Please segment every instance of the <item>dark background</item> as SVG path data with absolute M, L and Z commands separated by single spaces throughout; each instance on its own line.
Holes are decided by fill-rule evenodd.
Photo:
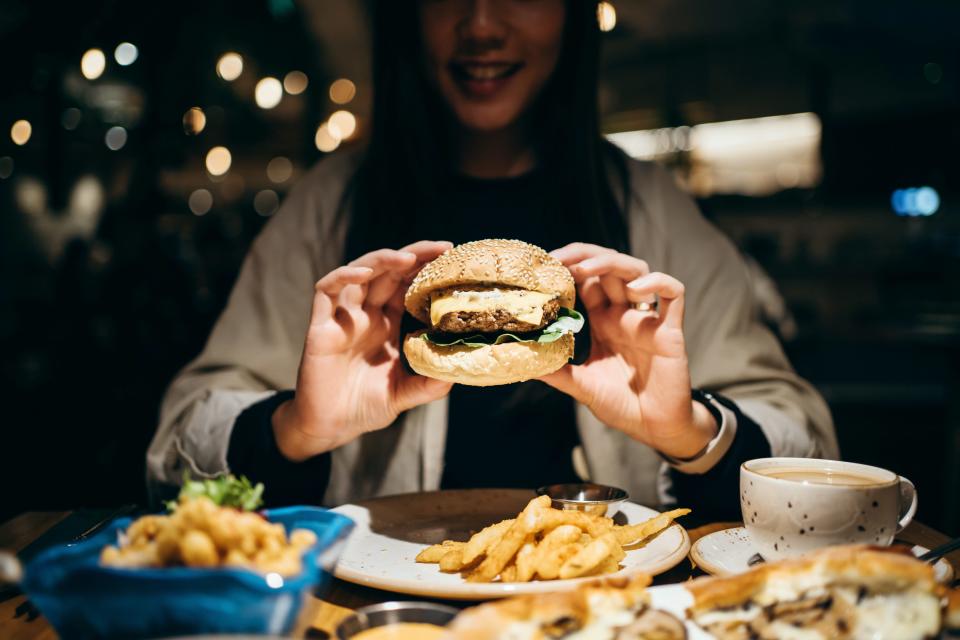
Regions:
M 110 505 L 144 500 L 144 459 L 163 389 L 178 368 L 198 352 L 229 291 L 247 246 L 298 175 L 324 155 L 314 144 L 315 129 L 336 109 L 346 108 L 358 117 L 358 134 L 340 146 L 359 145 L 369 107 L 369 37 L 363 2 L 352 0 L 271 0 L 145 3 L 95 1 L 69 4 L 3 0 L 0 7 L 0 383 L 3 396 L 0 447 L 0 521 L 23 510 Z M 676 130 L 698 124 L 811 112 L 819 124 L 812 178 L 797 181 L 795 167 L 776 174 L 779 184 L 762 190 L 717 188 L 697 152 L 666 144 L 656 153 L 699 198 L 702 208 L 776 282 L 787 309 L 769 314 L 799 371 L 817 385 L 832 406 L 844 458 L 889 467 L 915 480 L 921 496 L 919 519 L 952 534 L 960 533 L 960 186 L 960 37 L 960 4 L 952 2 L 617 0 L 617 26 L 605 35 L 602 102 L 606 132 Z M 293 69 L 309 76 L 306 92 L 284 96 L 276 109 L 260 109 L 252 98 L 260 77 L 283 77 Z M 937 190 L 941 206 L 929 217 L 896 216 L 891 204 L 893 190 L 923 185 Z M 215 144 L 229 147 L 233 161 L 226 176 L 214 177 L 204 169 L 204 156 Z M 92 81 L 81 76 L 80 57 L 95 46 L 108 58 L 104 74 Z M 231 83 L 217 76 L 217 59 L 229 50 L 242 54 L 244 73 Z M 341 76 L 356 83 L 356 97 L 344 106 L 333 104 L 327 88 Z M 206 127 L 194 136 L 184 131 L 183 114 L 195 105 L 205 111 Z M 136 44 L 140 56 L 128 67 L 114 61 L 113 50 L 123 40 Z M 292 162 L 293 176 L 271 180 L 265 167 L 280 155 Z M 32 135 L 24 146 L 14 144 L 9 129 L 19 118 L 31 121 Z M 117 125 L 128 133 L 124 147 L 113 151 L 105 145 L 105 132 Z M 214 204 L 200 215 L 191 211 L 190 195 L 207 189 Z

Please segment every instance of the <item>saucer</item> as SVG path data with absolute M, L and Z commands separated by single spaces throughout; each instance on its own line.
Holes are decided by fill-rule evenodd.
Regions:
M 743 573 L 752 567 L 747 563 L 756 553 L 748 531 L 743 527 L 736 527 L 715 532 L 698 539 L 691 547 L 689 555 L 691 560 L 704 571 L 712 575 L 725 576 Z M 949 562 L 942 558 L 934 566 L 935 578 L 942 583 L 950 582 L 955 572 Z M 927 548 L 916 544 L 911 550 L 916 557 L 928 552 Z

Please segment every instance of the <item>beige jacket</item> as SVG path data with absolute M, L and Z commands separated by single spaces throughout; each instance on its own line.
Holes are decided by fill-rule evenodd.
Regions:
M 346 227 L 335 215 L 347 180 L 356 166 L 356 157 L 344 155 L 323 160 L 302 179 L 251 246 L 227 305 L 201 354 L 175 377 L 163 400 L 159 426 L 147 455 L 149 481 L 178 484 L 186 468 L 196 477 L 228 472 L 226 454 L 234 420 L 248 406 L 280 390 L 294 388 L 316 280 L 343 263 Z M 685 329 L 693 386 L 725 394 L 762 427 L 775 456 L 837 457 L 838 451 L 829 410 L 815 390 L 793 372 L 777 340 L 759 321 L 744 262 L 731 242 L 702 217 L 692 200 L 677 188 L 669 174 L 655 164 L 630 161 L 631 191 L 629 230 L 631 252 L 649 262 L 651 269 L 675 275 L 686 286 Z M 330 483 L 322 504 L 334 505 L 378 495 L 438 489 L 443 465 L 447 415 L 445 399 L 409 411 L 388 428 L 368 434 L 333 452 Z M 599 422 L 584 406 L 577 406 L 577 421 L 589 476 L 594 481 L 626 488 L 637 502 L 656 505 L 667 499 L 666 462 L 650 448 Z M 683 471 L 703 473 L 728 447 L 736 427 L 733 413 L 725 412 L 721 431 L 701 460 L 676 465 Z

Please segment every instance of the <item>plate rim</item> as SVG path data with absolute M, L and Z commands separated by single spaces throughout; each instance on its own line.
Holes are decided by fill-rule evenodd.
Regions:
M 658 575 L 674 567 L 687 557 L 691 547 L 690 538 L 686 528 L 675 522 L 663 532 L 676 527 L 680 534 L 680 542 L 671 552 L 649 567 L 627 567 L 616 573 L 598 576 L 548 581 L 535 581 L 524 583 L 472 583 L 462 582 L 455 585 L 438 585 L 412 579 L 373 576 L 344 567 L 339 562 L 334 570 L 334 577 L 358 585 L 406 595 L 422 596 L 449 600 L 472 601 L 496 599 L 520 595 L 566 591 L 589 582 L 616 577 L 626 577 L 641 573 L 647 573 L 652 576 Z M 350 507 L 363 507 L 362 503 L 347 503 L 330 510 L 336 511 Z M 659 513 L 656 509 L 635 503 L 627 502 L 631 506 Z
M 747 533 L 746 526 L 737 526 L 712 532 L 699 538 L 691 544 L 689 552 L 690 559 L 704 572 L 712 576 L 727 577 L 740 574 L 734 572 L 724 571 L 715 564 L 705 559 L 700 549 L 701 542 L 713 536 L 718 536 L 737 529 Z M 942 566 L 945 573 L 942 582 L 950 582 L 954 576 L 955 571 L 952 565 L 943 558 L 939 558 L 934 567 Z M 910 547 L 914 555 L 925 553 L 930 550 L 922 545 L 914 544 Z

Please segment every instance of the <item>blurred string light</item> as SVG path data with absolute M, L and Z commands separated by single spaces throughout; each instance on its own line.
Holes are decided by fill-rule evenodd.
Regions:
M 925 79 L 930 83 L 935 85 L 941 82 L 943 75 L 943 71 L 941 65 L 933 62 L 929 62 L 924 65 L 923 72 Z
M 357 124 L 356 117 L 348 111 L 344 110 L 339 110 L 330 115 L 328 121 L 328 125 L 332 133 L 342 140 L 347 140 L 355 133 Z
M 130 42 L 121 42 L 116 48 L 114 52 L 114 57 L 117 63 L 122 66 L 128 66 L 134 63 L 138 57 L 138 48 Z
M 617 17 L 615 8 L 610 2 L 602 1 L 597 6 L 597 18 L 600 30 L 606 32 L 613 30 L 616 25 Z
M 322 152 L 332 152 L 339 146 L 341 139 L 338 132 L 332 132 L 327 123 L 323 123 L 318 128 L 315 135 L 315 144 L 318 150 Z
M 896 189 L 891 196 L 891 204 L 894 211 L 898 216 L 915 217 L 929 217 L 938 211 L 941 203 L 939 194 L 934 188 L 926 186 L 916 188 Z
M 272 109 L 278 105 L 282 98 L 283 92 L 283 88 L 280 82 L 277 78 L 269 77 L 265 77 L 258 82 L 255 89 L 255 100 L 258 106 L 263 109 Z
M 0 179 L 5 179 L 9 178 L 12 174 L 14 169 L 14 162 L 12 158 L 8 156 L 3 156 L 5 157 L 0 157 Z
M 188 205 L 191 211 L 194 215 L 201 216 L 209 212 L 213 204 L 213 197 L 210 191 L 206 189 L 197 189 L 192 192 L 188 199 Z
M 329 94 L 331 101 L 337 104 L 347 104 L 356 96 L 356 85 L 350 80 L 345 78 L 341 78 L 336 80 L 330 85 Z
M 206 115 L 200 107 L 192 107 L 183 114 L 182 122 L 184 131 L 187 135 L 197 135 L 203 131 L 207 123 Z
M 72 107 L 65 109 L 61 116 L 61 125 L 67 130 L 72 131 L 77 128 L 82 118 L 82 113 L 79 108 Z
M 273 182 L 279 184 L 285 182 L 291 178 L 293 171 L 293 166 L 290 160 L 282 156 L 273 158 L 268 164 L 266 171 L 268 178 Z
M 113 126 L 105 133 L 105 144 L 110 150 L 117 151 L 124 147 L 128 138 L 127 130 L 119 126 Z
M 205 160 L 205 165 L 208 172 L 214 176 L 221 176 L 229 171 L 232 161 L 232 157 L 230 151 L 225 147 L 221 146 L 217 146 L 210 149 L 207 154 Z
M 730 121 L 699 124 L 695 126 L 632 131 L 609 134 L 608 138 L 633 157 L 648 160 L 661 159 L 680 152 L 689 152 L 691 168 L 687 186 L 698 195 L 704 196 L 716 193 L 734 193 L 746 195 L 767 195 L 786 188 L 810 188 L 816 186 L 822 173 L 819 153 L 822 131 L 820 119 L 812 112 Z
M 96 47 L 85 52 L 81 59 L 81 72 L 84 77 L 89 80 L 94 80 L 98 78 L 103 74 L 106 64 L 106 58 L 104 52 Z
M 307 75 L 301 71 L 294 70 L 286 74 L 283 81 L 283 87 L 289 95 L 299 95 L 305 91 L 309 82 Z
M 243 68 L 243 59 L 238 53 L 232 52 L 228 52 L 219 58 L 216 68 L 217 73 L 219 77 L 227 81 L 231 81 L 235 80 L 242 74 Z
M 279 207 L 279 196 L 274 190 L 260 190 L 254 197 L 254 208 L 257 213 L 262 216 L 269 216 L 276 212 Z
M 20 119 L 13 123 L 10 132 L 11 138 L 15 145 L 19 146 L 23 146 L 30 140 L 32 133 L 32 125 L 28 120 Z

